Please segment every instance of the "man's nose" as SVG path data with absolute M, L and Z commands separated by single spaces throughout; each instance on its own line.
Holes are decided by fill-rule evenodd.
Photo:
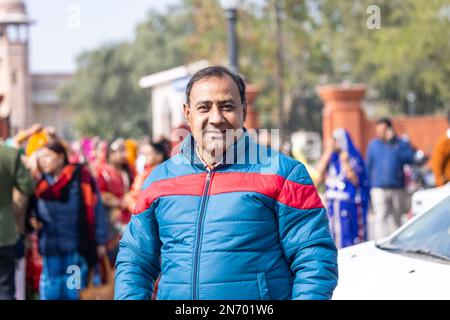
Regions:
M 222 113 L 220 109 L 216 106 L 215 106 L 211 108 L 211 109 L 209 117 L 209 123 L 214 124 L 220 124 L 224 122 L 223 114 Z

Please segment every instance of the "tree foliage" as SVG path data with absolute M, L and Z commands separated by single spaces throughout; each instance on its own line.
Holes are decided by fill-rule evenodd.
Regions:
M 413 1 L 387 0 L 367 1 L 318 1 L 318 11 L 323 22 L 320 31 L 321 37 L 334 48 L 330 54 L 333 70 L 330 74 L 334 81 L 346 80 L 366 83 L 372 88 L 378 91 L 376 98 L 387 103 L 391 112 L 405 114 L 408 110 L 408 96 L 415 98 L 416 112 L 420 114 L 431 113 L 442 109 L 450 104 L 450 43 L 449 39 L 450 21 L 450 7 L 447 0 L 419 0 Z M 371 5 L 376 5 L 380 8 L 381 29 L 367 29 L 366 21 L 369 16 L 366 10 Z

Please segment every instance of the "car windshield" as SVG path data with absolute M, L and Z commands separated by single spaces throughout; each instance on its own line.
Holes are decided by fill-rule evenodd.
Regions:
M 412 254 L 420 256 L 434 258 L 447 261 L 450 261 L 450 195 L 448 197 L 429 210 L 424 214 L 395 236 L 383 243 L 377 244 L 377 247 L 387 250 L 398 251 L 399 253 Z

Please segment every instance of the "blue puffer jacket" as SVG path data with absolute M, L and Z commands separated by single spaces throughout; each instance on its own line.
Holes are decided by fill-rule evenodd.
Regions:
M 122 238 L 116 264 L 115 299 L 151 299 L 153 283 L 161 272 L 157 295 L 159 299 L 330 299 L 337 282 L 337 251 L 330 235 L 328 218 L 314 186 L 303 164 L 279 153 L 256 144 L 246 134 L 231 148 L 233 154 L 227 156 L 227 162 L 208 172 L 196 154 L 192 135 L 185 139 L 180 153 L 156 168 L 145 183 L 134 215 Z

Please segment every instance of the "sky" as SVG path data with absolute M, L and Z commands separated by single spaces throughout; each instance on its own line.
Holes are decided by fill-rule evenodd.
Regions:
M 135 25 L 140 22 L 145 20 L 147 13 L 150 9 L 164 10 L 168 4 L 177 2 L 175 0 L 25 0 L 27 7 L 28 16 L 35 21 L 30 28 L 30 68 L 32 73 L 67 73 L 74 72 L 76 68 L 76 56 L 84 50 L 93 49 L 103 44 L 133 39 Z

